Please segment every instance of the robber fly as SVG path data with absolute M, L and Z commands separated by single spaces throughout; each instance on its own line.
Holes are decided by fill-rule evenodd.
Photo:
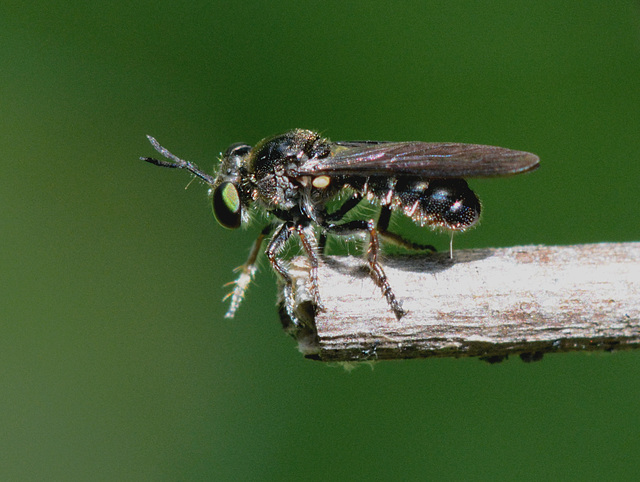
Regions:
M 244 144 L 232 144 L 223 155 L 216 176 L 206 174 L 194 164 L 174 156 L 152 137 L 147 136 L 154 148 L 168 160 L 161 160 L 145 157 L 141 159 L 162 167 L 186 169 L 209 185 L 214 215 L 223 228 L 236 229 L 249 220 L 250 209 L 262 209 L 271 215 L 272 221 L 261 231 L 235 283 L 226 317 L 233 317 L 256 270 L 256 261 L 265 238 L 269 239 L 265 254 L 284 283 L 283 293 L 285 308 L 293 323 L 300 323 L 294 313 L 293 283 L 280 253 L 291 236 L 296 235 L 303 250 L 310 259 L 310 287 L 315 307 L 322 309 L 318 292 L 318 255 L 323 251 L 327 235 L 348 236 L 365 232 L 369 237 L 367 260 L 372 279 L 381 290 L 395 316 L 399 319 L 406 313 L 393 291 L 378 258 L 380 237 L 411 249 L 435 250 L 432 246 L 413 243 L 388 230 L 392 211 L 402 212 L 421 226 L 441 227 L 452 232 L 463 231 L 477 223 L 481 210 L 480 201 L 462 178 L 504 176 L 535 170 L 540 160 L 531 153 L 490 146 L 454 143 L 394 142 L 365 141 L 332 142 L 313 131 L 296 129 L 261 141 L 254 147 Z M 364 199 L 380 204 L 379 218 L 344 221 L 345 216 Z M 346 196 L 346 200 L 331 213 L 326 209 L 329 202 Z

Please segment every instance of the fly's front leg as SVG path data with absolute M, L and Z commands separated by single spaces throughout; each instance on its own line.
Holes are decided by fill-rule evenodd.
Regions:
M 283 294 L 286 311 L 289 317 L 295 325 L 300 325 L 300 321 L 294 313 L 293 281 L 286 268 L 278 256 L 283 249 L 292 232 L 295 228 L 292 223 L 283 223 L 276 231 L 268 245 L 266 250 L 266 254 L 275 271 L 280 275 L 284 283 L 283 290 Z
M 256 262 L 259 254 L 261 246 L 265 237 L 270 234 L 274 226 L 270 224 L 265 226 L 253 244 L 250 254 L 246 262 L 235 270 L 241 272 L 235 282 L 228 283 L 224 286 L 233 285 L 233 290 L 224 297 L 223 301 L 231 297 L 230 304 L 224 318 L 233 318 L 238 308 L 244 297 L 245 292 L 252 280 L 257 270 Z
M 339 225 L 331 224 L 327 224 L 323 227 L 328 231 L 337 234 L 348 235 L 363 231 L 367 231 L 370 237 L 367 258 L 371 276 L 376 285 L 380 288 L 395 316 L 399 319 L 406 314 L 400 303 L 397 299 L 390 285 L 387 277 L 382 267 L 378 261 L 379 245 L 378 234 L 373 220 L 366 221 L 356 220 Z

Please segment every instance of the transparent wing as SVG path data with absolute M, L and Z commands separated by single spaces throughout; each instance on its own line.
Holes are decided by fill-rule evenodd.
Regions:
M 453 178 L 505 176 L 535 170 L 539 164 L 538 156 L 527 152 L 492 146 L 456 143 L 393 142 L 363 141 L 333 142 L 332 153 L 327 158 L 313 159 L 298 168 L 300 175 L 358 175 L 362 176 L 404 174 L 430 178 Z

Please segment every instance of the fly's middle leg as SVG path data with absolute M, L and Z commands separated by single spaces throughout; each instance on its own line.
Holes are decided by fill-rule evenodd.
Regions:
M 324 219 L 327 222 L 338 222 L 360 203 L 362 199 L 362 194 L 359 192 L 354 192 L 351 197 L 344 202 L 337 210 L 331 213 L 324 213 Z M 327 234 L 324 230 L 320 235 L 318 246 L 318 250 L 320 254 L 324 254 L 327 241 Z
M 386 240 L 396 245 L 409 250 L 418 251 L 428 251 L 435 252 L 438 250 L 432 245 L 415 243 L 395 233 L 388 231 L 391 214 L 391 209 L 386 205 L 381 207 L 381 210 L 377 225 L 378 234 Z
M 322 306 L 319 294 L 318 275 L 318 249 L 315 243 L 315 237 L 313 232 L 311 232 L 307 235 L 303 226 L 297 226 L 296 230 L 300 239 L 301 244 L 310 261 L 311 267 L 310 271 L 311 293 L 312 299 L 316 309 L 321 311 L 325 308 Z

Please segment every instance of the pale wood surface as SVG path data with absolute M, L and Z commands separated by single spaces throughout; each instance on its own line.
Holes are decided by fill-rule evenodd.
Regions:
M 298 339 L 300 349 L 305 356 L 325 361 L 356 361 L 438 356 L 479 356 L 495 362 L 507 355 L 520 354 L 524 360 L 538 359 L 543 353 L 579 350 L 608 350 L 640 347 L 640 243 L 604 243 L 572 246 L 522 246 L 509 248 L 455 251 L 453 261 L 445 254 L 394 257 L 382 261 L 392 287 L 409 313 L 397 321 L 369 275 L 364 259 L 349 257 L 326 257 L 319 268 L 320 297 L 325 309 L 313 315 L 307 290 L 308 270 L 306 259 L 301 257 L 293 259 L 290 270 L 295 282 L 299 316 L 305 320 L 306 327 L 294 330 L 289 324 L 289 332 Z

